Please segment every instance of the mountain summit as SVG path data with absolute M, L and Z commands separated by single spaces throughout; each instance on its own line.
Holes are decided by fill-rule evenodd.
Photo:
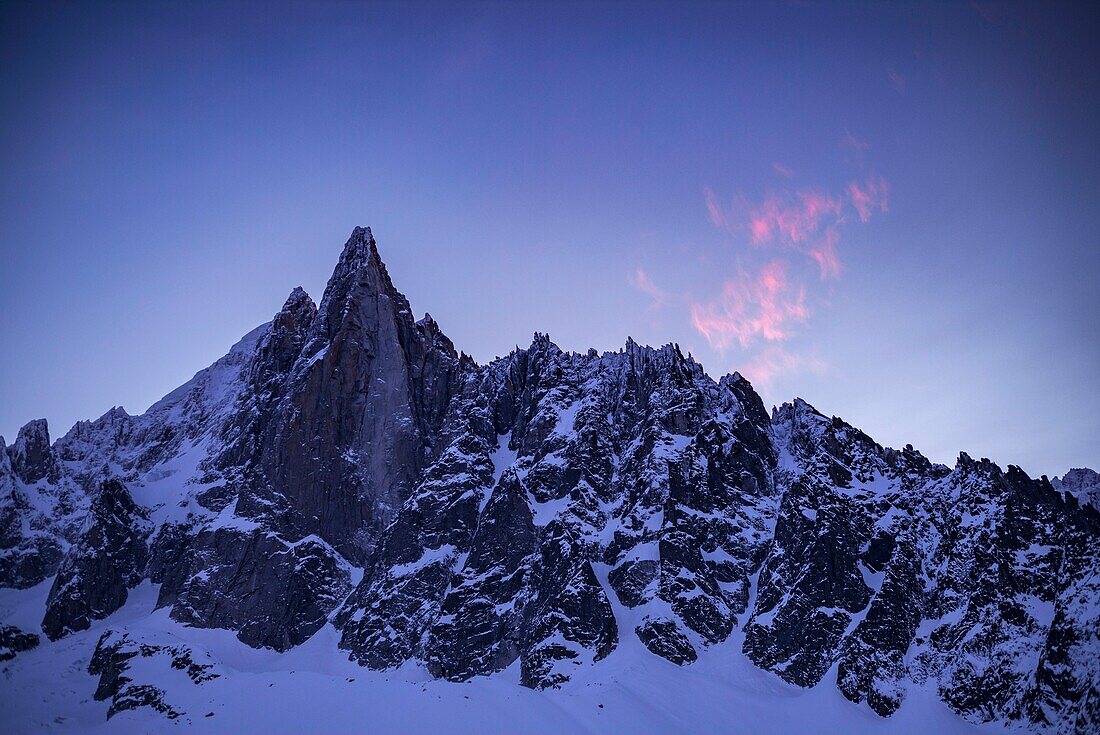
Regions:
M 259 665 L 246 647 L 267 651 L 264 666 L 291 670 L 317 660 L 406 673 L 458 682 L 494 675 L 538 691 L 629 680 L 660 661 L 660 687 L 673 687 L 695 667 L 742 668 L 766 691 L 831 690 L 882 718 L 903 716 L 909 700 L 937 699 L 963 719 L 1058 733 L 1087 733 L 1100 727 L 1100 554 L 1096 472 L 1079 468 L 1053 482 L 961 454 L 954 468 L 932 463 L 912 447 L 887 449 L 858 429 L 797 399 L 768 412 L 749 382 L 736 372 L 716 381 L 674 344 L 655 349 L 628 340 L 619 352 L 564 352 L 545 335 L 484 366 L 459 353 L 430 315 L 418 320 L 388 275 L 369 227 L 353 230 L 318 306 L 298 287 L 272 319 L 139 417 L 117 408 L 51 442 L 45 420 L 29 422 L 9 448 L 0 438 L 0 650 L 11 692 L 36 690 L 50 670 L 77 671 L 67 688 L 99 714 L 202 721 L 210 699 L 196 696 Z

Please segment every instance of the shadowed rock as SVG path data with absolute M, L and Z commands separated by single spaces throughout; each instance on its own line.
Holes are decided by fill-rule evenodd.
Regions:
M 199 532 L 183 556 L 182 564 L 188 573 L 174 575 L 168 584 L 162 585 L 158 607 L 171 602 L 173 619 L 199 627 L 214 627 L 235 630 L 239 639 L 248 645 L 284 651 L 305 641 L 325 624 L 329 615 L 350 591 L 350 573 L 345 562 L 325 543 L 313 536 L 293 543 L 260 529 L 218 528 Z
M 241 502 L 238 511 L 251 517 L 276 518 L 277 527 L 292 536 L 316 534 L 352 560 L 365 561 L 381 532 L 416 485 L 419 474 L 438 450 L 434 442 L 454 388 L 458 359 L 453 346 L 430 318 L 415 323 L 407 300 L 393 286 L 368 228 L 356 228 L 348 241 L 290 375 L 278 408 L 267 431 L 252 494 Z
M 92 504 L 83 530 L 64 558 L 49 594 L 42 629 L 52 641 L 72 632 L 87 629 L 93 620 L 102 619 L 125 604 L 129 590 L 141 581 L 148 558 L 148 539 L 152 530 L 146 511 L 135 503 L 126 487 L 118 480 L 107 480 L 101 486 Z

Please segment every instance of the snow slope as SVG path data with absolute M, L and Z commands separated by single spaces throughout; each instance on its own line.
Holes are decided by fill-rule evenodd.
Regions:
M 740 653 L 738 636 L 706 651 L 692 667 L 679 667 L 649 653 L 639 642 L 627 638 L 606 660 L 581 670 L 560 690 L 537 691 L 518 686 L 518 666 L 461 684 L 437 680 L 412 664 L 392 672 L 372 672 L 348 661 L 336 646 L 338 632 L 328 625 L 306 643 L 284 654 L 247 647 L 228 631 L 185 627 L 169 619 L 167 608 L 153 612 L 157 586 L 147 583 L 134 590 L 126 606 L 88 630 L 36 648 L 3 665 L 0 681 L 0 732 L 121 733 L 171 732 L 185 726 L 189 732 L 340 733 L 517 733 L 778 733 L 840 732 L 855 734 L 926 733 L 1005 733 L 997 725 L 973 726 L 955 715 L 932 692 L 914 691 L 898 714 L 885 720 L 843 698 L 830 679 L 811 689 L 795 687 L 753 666 Z M 97 680 L 85 671 L 97 640 L 105 630 L 122 627 L 146 641 L 185 643 L 199 662 L 213 661 L 219 677 L 196 686 L 167 665 L 142 671 L 140 679 L 168 690 L 170 703 L 189 713 L 174 721 L 146 707 L 123 712 L 106 720 L 107 703 L 92 700 Z M 12 624 L 34 630 L 50 584 L 24 590 L 0 589 L 0 617 Z

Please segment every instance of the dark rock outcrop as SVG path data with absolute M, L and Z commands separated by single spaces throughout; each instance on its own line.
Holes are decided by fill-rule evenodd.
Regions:
M 138 658 L 150 659 L 186 674 L 193 684 L 198 685 L 217 677 L 213 664 L 196 662 L 190 649 L 181 645 L 163 645 L 133 639 L 128 633 L 109 629 L 100 637 L 88 667 L 88 673 L 101 677 L 93 697 L 96 701 L 112 700 L 106 716 L 108 720 L 120 712 L 148 706 L 169 719 L 175 719 L 185 714 L 166 701 L 166 693 L 156 686 L 134 681 L 130 673 L 132 659 Z
M 487 442 L 473 431 L 462 433 L 427 471 L 425 479 L 403 506 L 396 519 L 387 530 L 378 552 L 370 565 L 371 573 L 349 599 L 337 620 L 343 630 L 341 643 L 361 664 L 378 669 L 394 667 L 421 653 L 426 631 L 435 621 L 459 559 L 468 552 L 477 526 L 479 510 L 492 490 L 494 475 Z
M 104 481 L 92 503 L 82 534 L 65 556 L 49 594 L 42 629 L 52 641 L 72 632 L 87 629 L 93 620 L 102 619 L 125 604 L 129 589 L 141 582 L 148 559 L 148 539 L 152 530 L 146 511 L 135 503 L 126 487 L 116 480 Z
M 233 495 L 233 485 L 245 482 L 243 475 L 257 463 L 264 446 L 264 438 L 279 402 L 283 398 L 288 376 L 305 345 L 309 330 L 317 314 L 317 307 L 302 287 L 297 287 L 292 292 L 257 345 L 255 351 L 243 372 L 244 386 L 230 418 L 221 430 L 224 447 L 210 464 L 229 475 L 228 482 L 220 487 L 225 491 L 217 500 L 215 510 L 219 512 Z
M 0 627 L 0 662 L 11 660 L 18 654 L 36 648 L 40 642 L 40 638 L 37 634 L 26 632 L 14 626 L 4 625 Z
M 609 655 L 618 642 L 618 630 L 613 610 L 578 539 L 568 525 L 556 520 L 545 529 L 538 562 L 534 573 L 538 581 L 527 612 L 526 633 L 521 662 L 521 684 L 538 689 L 559 686 L 570 678 L 562 669 L 599 660 Z
M 351 560 L 364 561 L 380 535 L 417 484 L 419 474 L 437 451 L 434 442 L 452 394 L 458 360 L 452 344 L 429 318 L 415 323 L 407 300 L 393 286 L 369 229 L 357 227 L 348 241 L 288 379 L 283 397 L 267 431 L 251 495 L 239 505 L 238 511 L 255 518 L 275 519 L 280 530 L 292 538 L 315 533 Z
M 32 587 L 44 581 L 56 572 L 64 555 L 62 540 L 45 528 L 32 526 L 26 520 L 36 521 L 40 518 L 28 504 L 24 496 L 12 489 L 0 505 L 0 586 L 24 589 Z
M 14 451 L 17 447 L 8 447 L 0 436 L 0 587 L 28 588 L 40 583 L 55 573 L 64 554 L 65 539 L 61 537 L 51 518 L 45 515 L 32 503 L 24 486 L 28 477 L 34 484 L 46 478 L 51 471 L 56 468 L 48 442 L 44 450 L 41 446 L 46 429 L 44 421 L 29 423 L 20 433 L 19 452 Z M 14 455 L 20 468 L 18 473 L 12 461 Z M 47 433 L 43 441 L 49 442 Z
M 504 669 L 519 657 L 524 643 L 523 628 L 524 608 L 528 600 L 520 593 L 527 590 L 538 541 L 533 514 L 527 500 L 527 493 L 514 471 L 506 471 L 494 490 L 483 513 L 465 563 L 454 575 L 441 607 L 440 616 L 430 630 L 426 663 L 434 675 L 453 680 L 459 680 Z
M 914 538 L 908 537 L 899 541 L 887 568 L 881 588 L 871 603 L 864 618 L 845 641 L 837 675 L 837 684 L 843 694 L 853 702 L 866 701 L 875 712 L 888 717 L 900 706 L 904 693 L 903 680 L 906 674 L 904 657 L 912 642 L 921 621 L 924 591 L 922 583 L 924 576 Z
M 32 484 L 44 479 L 55 481 L 58 475 L 57 459 L 50 441 L 48 426 L 45 419 L 38 419 L 28 423 L 21 428 L 15 442 L 8 450 L 12 469 L 17 476 L 26 484 Z
M 218 627 L 237 631 L 237 637 L 248 645 L 284 651 L 305 641 L 326 623 L 329 615 L 351 590 L 350 573 L 347 564 L 329 545 L 312 536 L 292 543 L 259 528 L 219 527 L 198 532 L 179 562 L 186 574 L 174 573 L 161 588 L 158 606 L 171 604 L 172 619 L 199 627 Z

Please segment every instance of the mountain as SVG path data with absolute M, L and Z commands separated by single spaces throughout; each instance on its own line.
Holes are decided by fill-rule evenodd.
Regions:
M 1100 726 L 1100 520 L 1097 473 L 1079 468 L 1051 481 L 961 454 L 953 468 L 933 463 L 911 446 L 894 450 L 799 399 L 768 411 L 750 383 L 737 373 L 715 380 L 674 344 L 655 349 L 629 341 L 619 352 L 566 352 L 537 332 L 531 345 L 483 366 L 458 351 L 430 315 L 418 320 L 391 281 L 369 228 L 355 228 L 318 306 L 298 287 L 275 316 L 139 417 L 117 408 L 51 442 L 45 420 L 30 422 L 9 448 L 0 438 L 0 652 L 10 732 L 57 720 L 88 729 L 112 717 L 140 731 L 174 720 L 222 726 L 263 700 L 283 714 L 264 729 L 288 728 L 296 715 L 261 689 L 286 685 L 301 668 L 307 691 L 332 705 L 313 715 L 315 727 L 351 728 L 346 702 L 374 696 L 405 704 L 408 722 L 443 711 L 442 728 L 456 730 L 464 688 L 522 717 L 513 699 L 548 719 L 526 726 L 552 730 L 594 691 L 621 705 L 624 691 L 647 703 L 603 713 L 603 701 L 568 721 L 578 728 L 717 730 L 829 724 L 842 730 L 882 732 L 896 724 L 966 730 L 971 722 L 1050 733 L 1088 733 Z M 433 696 L 447 707 L 433 710 L 408 692 L 411 686 Z M 542 694 L 532 701 L 494 682 L 510 682 Z M 662 691 L 680 697 L 658 707 Z

